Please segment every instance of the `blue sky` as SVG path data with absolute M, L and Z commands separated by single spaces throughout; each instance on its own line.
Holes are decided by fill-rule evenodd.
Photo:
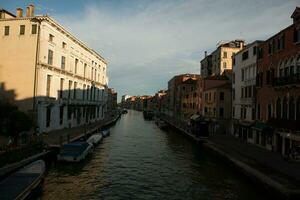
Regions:
M 16 7 L 24 8 L 32 2 L 36 7 L 36 14 L 48 14 L 57 20 L 81 40 L 105 57 L 108 61 L 109 87 L 113 87 L 118 91 L 119 97 L 125 93 L 131 95 L 154 94 L 157 90 L 167 88 L 167 82 L 172 76 L 182 73 L 199 73 L 200 69 L 199 61 L 203 58 L 205 51 L 211 52 L 222 39 L 226 41 L 238 38 L 245 39 L 247 44 L 257 39 L 264 40 L 292 23 L 290 16 L 296 6 L 300 6 L 300 0 L 188 0 L 98 0 L 45 0 L 41 1 L 13 0 L 0 0 L 0 6 L 14 13 Z

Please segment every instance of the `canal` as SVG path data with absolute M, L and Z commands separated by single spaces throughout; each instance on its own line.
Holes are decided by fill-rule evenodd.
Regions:
M 213 153 L 206 149 L 200 147 L 185 137 L 173 131 L 166 132 L 159 129 L 153 121 L 145 121 L 141 112 L 133 111 L 129 111 L 129 113 L 123 116 L 111 130 L 111 135 L 103 140 L 103 141 L 89 158 L 83 162 L 78 164 L 58 164 L 51 166 L 44 183 L 42 199 L 107 199 L 111 200 L 120 199 L 186 199 L 219 200 L 223 199 L 234 200 L 258 200 L 267 199 L 263 191 L 259 189 L 251 182 L 240 174 L 236 172 L 234 168 L 223 161 Z

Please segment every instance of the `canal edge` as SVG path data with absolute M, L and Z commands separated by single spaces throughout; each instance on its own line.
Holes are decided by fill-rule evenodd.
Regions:
M 300 190 L 297 190 L 289 189 L 280 183 L 269 177 L 263 173 L 259 171 L 245 163 L 233 157 L 216 146 L 213 142 L 209 141 L 205 142 L 207 143 L 203 143 L 204 146 L 215 152 L 219 155 L 221 156 L 231 163 L 240 171 L 254 182 L 258 183 L 268 190 L 276 193 L 276 194 L 280 195 L 281 199 L 287 199 L 291 200 L 300 198 Z M 277 196 L 274 194 L 270 195 L 273 196 Z

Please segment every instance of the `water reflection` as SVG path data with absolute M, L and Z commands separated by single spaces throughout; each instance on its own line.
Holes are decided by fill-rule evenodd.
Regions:
M 253 185 L 237 173 L 226 163 L 221 161 L 213 153 L 201 148 L 180 134 L 171 131 L 167 132 L 159 130 L 153 122 L 144 120 L 141 112 L 130 111 L 127 115 L 123 115 L 122 119 L 115 126 L 111 128 L 111 136 L 105 139 L 90 158 L 80 164 L 62 165 L 60 164 L 51 168 L 45 182 L 43 199 L 204 199 L 202 200 L 211 199 L 215 200 L 224 199 L 266 199 Z

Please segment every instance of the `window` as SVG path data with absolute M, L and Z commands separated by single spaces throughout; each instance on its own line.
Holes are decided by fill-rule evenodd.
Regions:
M 9 35 L 9 29 L 10 27 L 9 26 L 5 26 L 4 29 L 4 35 L 7 36 Z
M 282 103 L 282 118 L 284 119 L 288 119 L 287 113 L 288 111 L 288 104 L 287 99 L 285 96 Z
M 258 59 L 262 59 L 263 57 L 263 48 L 258 48 Z
M 47 106 L 46 111 L 46 127 L 49 127 L 50 126 L 51 116 L 51 107 L 49 106 Z
M 244 51 L 246 52 L 243 52 L 242 56 L 242 60 L 244 60 L 248 59 L 248 51 Z
M 31 34 L 36 34 L 37 32 L 37 24 L 32 24 Z
M 54 36 L 51 34 L 49 34 L 49 42 L 53 42 L 54 40 Z
M 73 99 L 76 99 L 77 93 L 76 95 L 77 91 L 77 82 L 74 82 L 74 86 Z
M 72 82 L 73 81 L 69 80 L 68 94 L 68 99 L 70 99 L 71 95 L 72 83 Z
M 268 53 L 271 54 L 273 53 L 273 42 L 269 42 L 268 47 Z
M 245 88 L 241 87 L 241 98 L 244 98 L 244 89 Z
M 49 65 L 53 65 L 53 51 L 49 49 L 48 52 L 48 63 Z
M 240 109 L 240 117 L 242 120 L 244 115 L 243 112 L 244 111 L 242 107 Z
M 279 97 L 276 102 L 276 118 L 279 119 L 281 118 L 281 100 Z
M 253 55 L 256 55 L 257 53 L 257 47 L 255 45 L 253 48 Z
M 225 52 L 227 51 L 223 52 L 223 58 L 227 58 L 227 52 Z
M 224 92 L 220 92 L 220 100 L 223 101 L 224 99 Z
M 64 71 L 65 67 L 65 56 L 62 56 L 61 59 L 61 69 L 63 69 Z
M 82 99 L 84 100 L 85 99 L 86 85 L 84 83 L 83 88 L 83 94 Z
M 52 79 L 51 75 L 47 75 L 46 91 L 46 96 L 49 97 L 50 96 L 51 88 L 51 77 Z
M 60 80 L 60 98 L 63 98 L 63 94 L 64 86 L 63 88 L 64 83 L 64 79 L 62 77 Z
M 241 78 L 243 82 L 244 80 L 245 75 L 245 71 L 246 70 L 242 69 L 242 74 L 241 72 L 242 78 Z
M 222 108 L 219 108 L 219 117 L 222 117 L 220 118 L 224 117 L 224 108 L 220 107 Z
M 254 120 L 255 120 L 255 110 L 256 109 L 252 108 L 252 111 L 251 116 L 252 114 L 251 119 Z
M 60 120 L 59 121 L 61 126 L 63 124 L 63 120 L 64 110 L 64 106 L 60 106 L 60 110 L 59 117 L 60 115 Z
M 300 28 L 295 28 L 294 31 L 294 42 L 299 42 L 300 40 Z
M 234 101 L 235 99 L 235 89 L 233 89 L 232 92 L 232 97 Z
M 280 36 L 277 42 L 277 49 L 280 50 L 284 49 L 285 45 L 285 35 L 284 34 Z
M 289 103 L 289 119 L 291 120 L 295 120 L 295 102 L 293 98 L 294 97 L 290 98 Z
M 24 35 L 25 33 L 25 25 L 20 25 L 20 35 Z
M 85 62 L 84 67 L 84 79 L 86 76 L 86 72 L 87 64 Z
M 260 104 L 257 104 L 257 119 L 260 119 Z
M 77 73 L 78 63 L 78 59 L 76 57 L 75 62 L 75 70 L 74 71 L 76 75 Z
M 227 66 L 225 65 L 228 63 L 224 62 L 223 63 L 223 67 L 225 70 Z
M 67 44 L 64 42 L 62 42 L 62 48 L 65 49 L 66 49 Z

